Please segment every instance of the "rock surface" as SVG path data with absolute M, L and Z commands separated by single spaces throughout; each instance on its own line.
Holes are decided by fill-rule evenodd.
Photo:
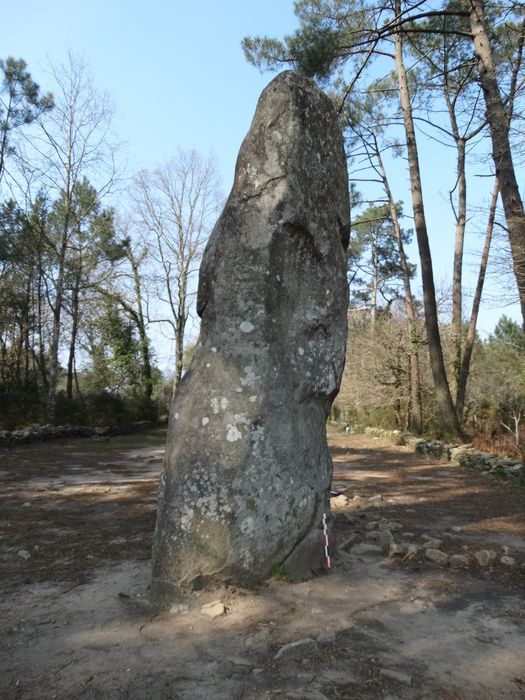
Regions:
M 408 674 L 392 669 L 380 669 L 380 674 L 382 677 L 390 679 L 406 685 L 411 685 L 412 681 L 412 677 Z
M 448 555 L 440 550 L 432 548 L 427 548 L 424 553 L 426 559 L 435 563 L 441 566 L 446 566 L 449 559 Z
M 165 465 L 161 480 L 153 559 L 152 596 L 158 602 L 168 601 L 213 579 L 248 584 L 265 579 L 276 565 L 297 578 L 322 567 L 322 515 L 329 512 L 329 491 L 332 466 L 326 443 L 325 421 L 332 402 L 338 390 L 345 357 L 347 290 L 344 258 L 349 234 L 348 184 L 341 132 L 330 101 L 313 82 L 290 71 L 278 75 L 262 93 L 252 124 L 239 153 L 233 189 L 208 242 L 200 272 L 197 309 L 202 318 L 201 333 L 192 364 L 179 387 L 171 412 Z
M 279 649 L 275 656 L 275 660 L 287 659 L 310 654 L 317 650 L 317 644 L 315 640 L 311 638 L 305 638 L 287 644 Z
M 455 554 L 450 557 L 449 562 L 452 567 L 468 567 L 469 563 L 469 559 L 467 555 Z
M 484 549 L 474 553 L 474 556 L 478 562 L 480 566 L 488 566 L 495 562 L 497 558 L 496 552 L 492 550 L 488 550 Z

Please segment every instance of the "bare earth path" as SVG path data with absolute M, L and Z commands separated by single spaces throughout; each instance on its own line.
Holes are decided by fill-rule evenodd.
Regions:
M 0 698 L 136 698 L 218 699 L 255 698 L 464 699 L 525 698 L 525 535 L 525 490 L 448 464 L 427 462 L 406 449 L 375 438 L 334 433 L 330 436 L 335 469 L 333 487 L 347 496 L 334 501 L 337 548 L 332 573 L 297 585 L 275 580 L 257 590 L 223 589 L 199 594 L 177 611 L 154 611 L 146 600 L 157 481 L 162 459 L 164 434 L 160 431 L 102 441 L 74 440 L 0 450 Z M 216 599 L 225 604 L 228 614 L 212 619 L 201 613 L 201 606 Z M 458 566 L 435 564 L 424 555 L 431 548 L 452 559 Z M 495 560 L 482 567 L 473 555 L 482 550 L 495 552 Z

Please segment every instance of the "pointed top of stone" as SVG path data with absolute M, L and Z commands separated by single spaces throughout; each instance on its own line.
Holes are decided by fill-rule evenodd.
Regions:
M 348 246 L 350 226 L 350 211 L 344 145 L 338 117 L 331 101 L 312 79 L 294 71 L 288 70 L 277 75 L 262 92 L 248 133 L 239 152 L 233 189 L 242 192 L 244 197 L 256 196 L 268 185 L 277 187 L 282 178 L 290 178 L 301 189 L 301 178 L 304 178 L 303 189 L 313 188 L 318 202 L 325 208 L 331 205 L 336 206 L 339 223 L 341 242 L 345 250 Z M 317 202 L 309 202 L 314 209 Z

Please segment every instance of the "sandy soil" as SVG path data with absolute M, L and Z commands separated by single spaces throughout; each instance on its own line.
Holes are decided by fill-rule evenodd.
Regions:
M 162 460 L 164 432 L 154 432 L 102 441 L 82 439 L 0 450 L 0 611 L 3 633 L 0 638 L 0 698 L 160 698 L 205 699 L 259 698 L 458 699 L 525 698 L 525 532 L 525 490 L 447 464 L 425 461 L 408 450 L 375 438 L 334 433 L 330 435 L 335 469 L 333 486 L 352 500 L 334 509 L 337 544 L 332 573 L 297 585 L 277 580 L 253 590 L 229 588 L 195 594 L 181 610 L 155 611 L 148 603 L 149 562 L 158 475 Z M 382 527 L 390 530 L 396 543 L 419 545 L 433 537 L 434 547 L 448 555 L 463 554 L 469 559 L 464 567 L 441 566 L 426 560 L 423 548 L 413 546 L 410 555 L 390 556 L 358 546 L 372 543 Z M 213 620 L 200 612 L 203 605 L 215 600 L 223 602 L 227 613 Z M 480 566 L 472 554 L 485 548 L 497 554 L 492 565 Z M 284 645 L 310 639 L 290 648 Z M 515 563 L 501 563 L 502 555 Z

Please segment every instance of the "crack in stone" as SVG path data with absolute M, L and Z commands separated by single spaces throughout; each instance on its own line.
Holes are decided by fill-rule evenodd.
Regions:
M 241 198 L 244 202 L 255 198 L 261 196 L 272 182 L 274 182 L 285 179 L 286 175 L 283 174 L 275 177 L 271 178 L 265 183 L 262 186 L 258 191 L 253 194 L 249 195 L 245 195 Z

